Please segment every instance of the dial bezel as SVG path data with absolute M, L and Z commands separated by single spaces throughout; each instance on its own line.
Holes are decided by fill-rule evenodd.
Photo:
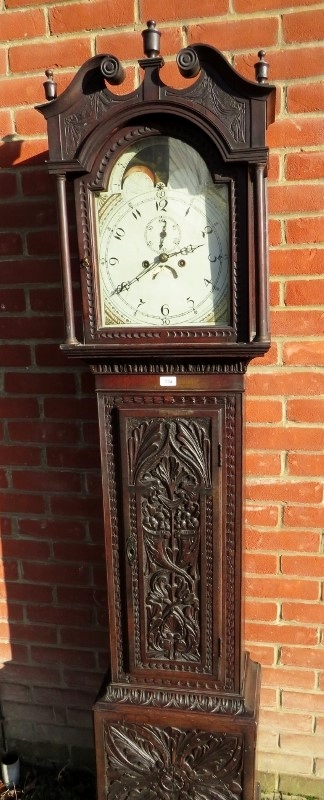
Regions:
M 124 149 L 110 171 L 107 189 L 93 193 L 92 216 L 95 226 L 96 254 L 97 316 L 100 329 L 119 327 L 211 327 L 228 327 L 230 320 L 230 291 L 231 253 L 230 230 L 231 185 L 228 179 L 212 178 L 205 162 L 198 151 L 177 138 L 161 135 L 147 137 Z M 128 247 L 132 240 L 132 258 Z
M 241 284 L 241 293 L 249 282 L 247 271 L 248 266 L 246 257 L 239 276 L 237 260 L 238 242 L 240 235 L 244 236 L 244 226 L 247 220 L 246 214 L 248 189 L 246 175 L 242 176 L 242 165 L 224 162 L 214 143 L 195 126 L 188 124 L 185 128 L 177 122 L 159 120 L 159 124 L 140 126 L 134 124 L 114 133 L 112 137 L 101 146 L 88 178 L 81 177 L 76 188 L 78 204 L 82 204 L 84 221 L 79 227 L 80 250 L 89 254 L 87 270 L 83 270 L 82 279 L 85 332 L 86 341 L 126 345 L 126 338 L 132 346 L 140 343 L 144 350 L 154 345 L 157 352 L 163 347 L 172 350 L 178 345 L 193 346 L 197 350 L 200 341 L 202 346 L 213 347 L 214 345 L 246 340 L 246 333 L 241 333 L 247 325 L 246 309 L 238 304 L 238 284 Z M 229 308 L 229 324 L 215 324 L 172 326 L 140 326 L 124 324 L 109 327 L 102 324 L 100 312 L 98 253 L 98 245 L 94 209 L 94 194 L 103 191 L 107 191 L 111 174 L 118 160 L 128 148 L 130 140 L 138 141 L 153 136 L 170 136 L 181 140 L 193 147 L 203 159 L 215 183 L 220 182 L 229 186 L 229 224 L 230 254 L 229 275 L 230 287 Z

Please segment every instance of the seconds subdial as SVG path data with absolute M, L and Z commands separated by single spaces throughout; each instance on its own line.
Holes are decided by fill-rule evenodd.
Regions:
M 145 241 L 149 248 L 156 253 L 172 251 L 179 246 L 181 239 L 181 231 L 180 226 L 174 219 L 167 215 L 163 214 L 153 218 L 149 222 L 146 226 L 144 233 Z

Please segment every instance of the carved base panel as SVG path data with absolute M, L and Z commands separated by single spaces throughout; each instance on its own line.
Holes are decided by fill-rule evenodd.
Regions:
M 96 703 L 94 709 L 98 786 L 98 800 L 204 800 L 259 800 L 259 788 L 255 781 L 255 756 L 260 675 L 258 666 L 248 661 L 241 711 L 234 713 L 216 713 L 153 707 L 145 704 L 145 689 L 141 696 L 141 703 L 100 700 Z

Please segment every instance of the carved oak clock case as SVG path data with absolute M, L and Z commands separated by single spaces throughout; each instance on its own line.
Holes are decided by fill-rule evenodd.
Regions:
M 110 662 L 94 711 L 99 800 L 167 800 L 255 800 L 259 795 L 254 775 L 260 669 L 241 648 L 242 401 L 246 366 L 253 357 L 262 355 L 269 348 L 268 305 L 265 130 L 274 117 L 274 89 L 266 84 L 267 65 L 261 50 L 254 83 L 241 78 L 216 49 L 199 43 L 178 53 L 177 64 L 182 75 L 192 80 L 179 91 L 163 84 L 158 31 L 152 21 L 143 33 L 145 58 L 138 60 L 144 76 L 137 89 L 125 96 L 108 87 L 123 81 L 123 67 L 112 54 L 93 57 L 78 72 L 69 87 L 56 99 L 53 76 L 48 71 L 45 87 L 49 102 L 39 108 L 48 122 L 50 172 L 56 176 L 67 340 L 62 346 L 68 357 L 85 360 L 94 374 L 99 410 L 109 612 Z M 72 280 L 66 186 L 69 180 L 74 186 L 82 294 L 83 338 L 76 338 L 74 289 Z

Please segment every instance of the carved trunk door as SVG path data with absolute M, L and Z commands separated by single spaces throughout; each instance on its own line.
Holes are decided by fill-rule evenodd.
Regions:
M 237 421 L 241 417 L 236 411 L 238 396 L 213 396 L 188 408 L 173 398 L 173 404 L 163 407 L 159 406 L 116 402 L 103 395 L 100 401 L 104 417 L 105 454 L 104 502 L 106 513 L 108 580 L 112 629 L 112 681 L 136 684 L 177 686 L 180 678 L 188 688 L 237 692 L 239 678 L 235 658 L 239 652 L 240 621 L 235 601 L 241 591 L 235 577 L 238 571 L 239 549 L 235 540 L 235 510 Z M 116 506 L 116 514 L 112 513 L 112 506 Z

